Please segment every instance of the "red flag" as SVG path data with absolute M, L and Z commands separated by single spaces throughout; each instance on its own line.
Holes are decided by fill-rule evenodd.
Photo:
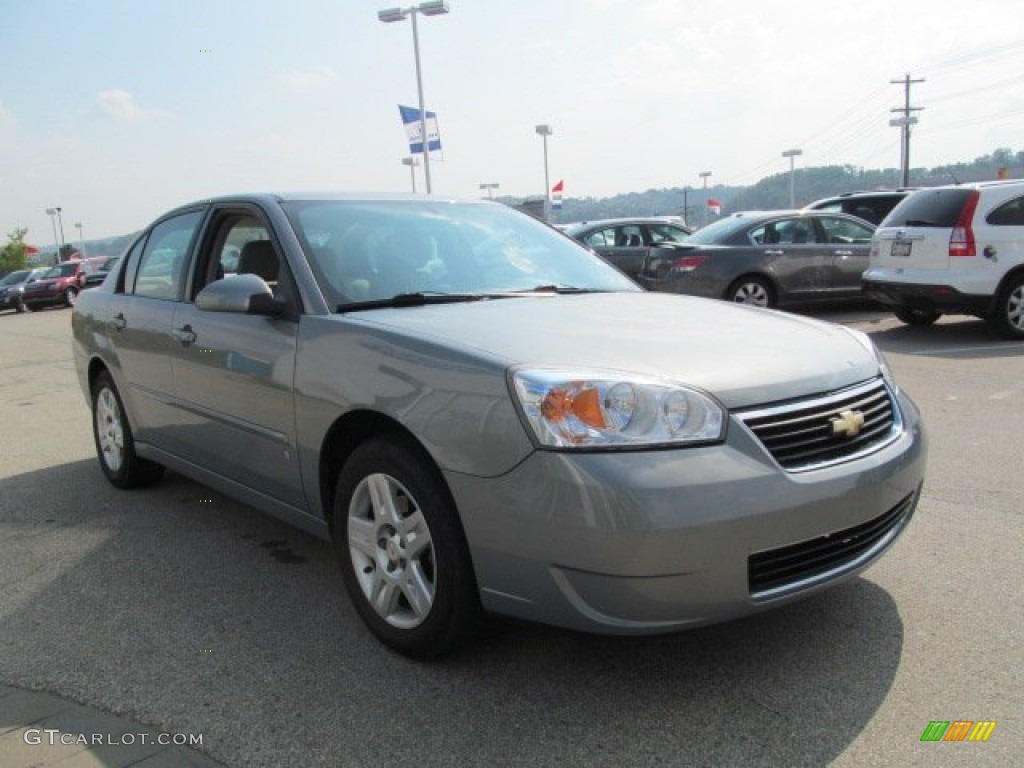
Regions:
M 716 215 L 721 215 L 721 203 L 714 199 L 707 199 L 707 206 L 710 212 L 714 213 Z
M 552 188 L 552 193 L 559 193 L 563 192 L 564 186 L 564 181 L 560 179 Z

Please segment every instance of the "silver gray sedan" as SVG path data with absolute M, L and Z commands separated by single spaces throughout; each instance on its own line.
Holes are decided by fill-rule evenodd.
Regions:
M 597 633 L 632 634 L 667 632 L 739 616 L 792 601 L 852 577 L 888 550 L 913 515 L 925 471 L 925 444 L 918 412 L 865 334 L 809 319 L 696 298 L 645 292 L 586 248 L 526 215 L 496 203 L 423 197 L 261 196 L 209 199 L 171 211 L 143 231 L 102 286 L 82 293 L 73 312 L 73 344 L 79 378 L 89 404 L 100 469 L 115 486 L 126 488 L 155 482 L 167 466 L 334 543 L 346 589 L 365 624 L 384 644 L 413 657 L 434 657 L 473 636 L 486 612 L 494 612 Z
M 636 277 L 641 284 L 651 290 L 695 295 L 766 307 L 862 298 L 861 275 L 868 267 L 868 257 L 874 225 L 847 214 L 804 210 L 800 211 L 756 211 L 733 214 L 695 232 L 670 250 L 653 251 Z

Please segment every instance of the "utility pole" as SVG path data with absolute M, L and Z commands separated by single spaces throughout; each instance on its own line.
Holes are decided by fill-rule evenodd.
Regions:
M 901 128 L 901 187 L 909 187 L 910 151 L 910 127 L 917 122 L 917 117 L 912 115 L 912 112 L 919 111 L 924 108 L 910 106 L 910 88 L 912 84 L 924 82 L 925 78 L 912 79 L 908 72 L 903 79 L 891 80 L 890 84 L 904 84 L 904 106 L 889 110 L 894 113 L 902 113 L 902 116 L 890 119 L 890 126 L 897 126 Z

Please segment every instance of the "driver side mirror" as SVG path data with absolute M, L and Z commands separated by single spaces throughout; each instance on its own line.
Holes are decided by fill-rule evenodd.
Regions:
M 272 317 L 278 317 L 286 313 L 289 305 L 285 301 L 275 298 L 271 289 L 261 277 L 253 274 L 240 274 L 216 280 L 204 287 L 196 296 L 195 303 L 197 309 L 204 311 L 248 314 Z

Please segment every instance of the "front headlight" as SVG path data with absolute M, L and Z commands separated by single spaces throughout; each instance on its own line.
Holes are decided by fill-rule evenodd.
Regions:
M 726 421 L 724 408 L 709 395 L 697 389 L 655 379 L 612 372 L 530 368 L 511 371 L 512 388 L 524 419 L 541 445 L 558 448 L 643 447 L 713 442 L 723 439 Z
M 894 394 L 898 394 L 900 391 L 892 371 L 888 364 L 886 359 L 882 353 L 867 334 L 861 331 L 849 328 L 845 329 L 874 357 L 878 364 L 880 372 L 884 380 Z

